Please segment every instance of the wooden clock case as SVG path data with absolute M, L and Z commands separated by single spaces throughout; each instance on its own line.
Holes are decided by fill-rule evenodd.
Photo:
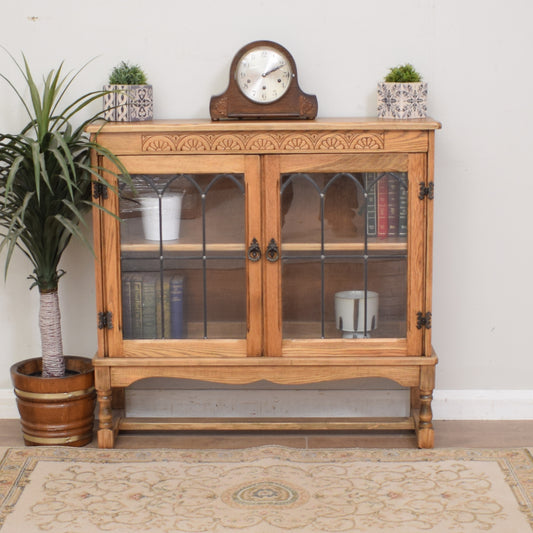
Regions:
M 230 69 L 230 76 L 228 88 L 220 95 L 212 97 L 210 103 L 210 115 L 212 120 L 237 119 L 313 119 L 317 116 L 318 105 L 316 96 L 304 93 L 300 88 L 298 82 L 296 64 L 291 54 L 282 46 L 272 41 L 263 40 L 251 42 L 239 50 L 233 59 Z M 255 47 L 267 46 L 278 50 L 284 54 L 289 60 L 293 74 L 293 78 L 287 92 L 279 99 L 268 104 L 256 103 L 246 97 L 239 88 L 235 75 L 239 60 L 248 52 Z

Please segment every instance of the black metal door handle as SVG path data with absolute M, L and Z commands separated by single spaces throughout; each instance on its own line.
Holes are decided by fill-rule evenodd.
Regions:
M 278 261 L 279 257 L 279 251 L 278 246 L 275 240 L 271 239 L 267 247 L 266 252 L 266 257 L 269 262 L 274 262 Z
M 248 249 L 248 259 L 252 262 L 256 262 L 260 260 L 261 258 L 261 250 L 258 242 L 256 238 L 254 238 L 251 243 Z

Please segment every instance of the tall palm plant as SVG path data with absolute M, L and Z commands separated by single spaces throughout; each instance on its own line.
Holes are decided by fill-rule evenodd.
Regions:
M 0 134 L 0 253 L 5 253 L 5 276 L 16 247 L 26 255 L 33 267 L 31 288 L 37 286 L 40 293 L 39 321 L 42 349 L 43 377 L 62 377 L 65 372 L 58 293 L 58 281 L 64 273 L 59 267 L 61 257 L 73 236 L 91 248 L 79 227 L 85 223 L 84 214 L 92 207 L 91 195 L 92 181 L 99 181 L 109 186 L 100 167 L 91 167 L 90 158 L 91 150 L 109 160 L 117 167 L 120 178 L 129 181 L 129 175 L 117 157 L 94 141 L 85 132 L 86 126 L 100 118 L 100 112 L 75 127 L 70 123 L 90 104 L 103 96 L 104 92 L 96 91 L 80 96 L 72 102 L 64 104 L 65 96 L 75 78 L 86 65 L 73 74 L 62 75 L 63 63 L 43 78 L 43 87 L 39 90 L 25 57 L 21 65 L 10 55 L 24 79 L 30 96 L 28 102 L 5 75 L 0 75 L 12 88 L 22 103 L 30 119 L 27 125 L 18 134 Z

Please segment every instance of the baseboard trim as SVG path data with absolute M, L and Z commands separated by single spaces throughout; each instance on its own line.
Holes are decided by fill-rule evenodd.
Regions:
M 9 419 L 18 418 L 19 414 L 16 405 L 16 401 L 13 389 L 0 389 L 0 419 Z
M 340 390 L 252 391 L 227 390 L 221 391 L 196 390 L 190 391 L 170 391 L 134 390 L 129 393 L 128 404 L 128 416 L 150 416 L 150 411 L 156 416 L 181 416 L 176 410 L 169 411 L 168 405 L 182 405 L 189 416 L 197 416 L 197 411 L 202 410 L 202 416 L 212 416 L 215 410 L 217 416 L 286 416 L 291 414 L 282 406 L 287 405 L 305 408 L 304 416 L 320 416 L 326 410 L 326 416 L 346 416 L 348 399 L 349 408 L 359 403 L 356 414 L 352 411 L 351 416 L 380 416 L 389 409 L 388 416 L 402 416 L 406 409 L 405 403 L 406 391 L 400 390 L 360 390 L 352 391 Z M 533 390 L 435 390 L 432 406 L 435 420 L 520 420 L 533 419 Z M 8 419 L 19 418 L 13 389 L 0 389 L 0 419 Z M 320 405 L 320 412 L 308 410 L 309 405 Z M 398 412 L 390 413 L 391 405 Z
M 533 419 L 533 390 L 435 390 L 433 398 L 432 407 L 435 420 L 522 420 Z

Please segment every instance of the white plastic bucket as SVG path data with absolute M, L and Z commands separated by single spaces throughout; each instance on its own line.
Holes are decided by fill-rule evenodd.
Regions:
M 365 290 L 352 290 L 339 292 L 335 294 L 335 305 L 336 327 L 343 332 L 343 337 L 353 337 L 359 334 L 364 334 L 365 328 L 367 333 L 377 328 L 378 322 L 378 318 L 379 296 L 377 292 L 369 291 L 366 292 L 367 296 L 366 328 L 365 327 Z
M 161 198 L 157 197 L 144 197 L 140 199 L 142 210 L 142 222 L 145 239 L 159 241 L 160 237 L 164 241 L 179 239 L 180 227 L 181 209 L 183 193 L 164 195 Z M 160 218 L 159 214 L 161 204 L 161 223 L 162 233 L 160 230 Z

